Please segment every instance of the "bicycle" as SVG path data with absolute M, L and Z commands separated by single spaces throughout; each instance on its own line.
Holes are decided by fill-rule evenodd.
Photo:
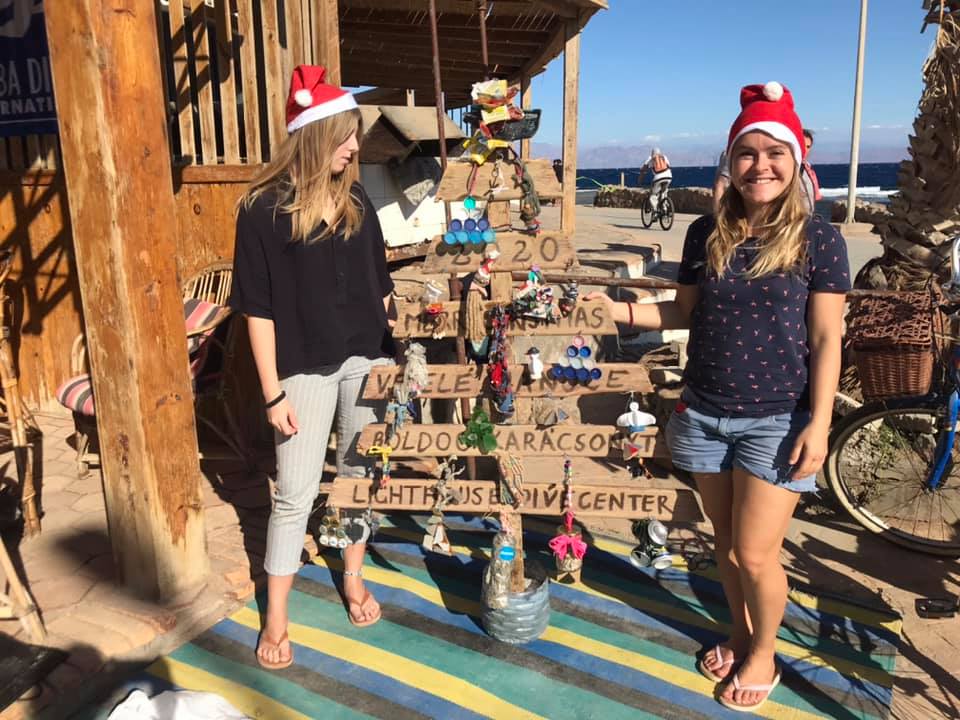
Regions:
M 843 417 L 832 429 L 824 472 L 828 485 L 841 504 L 862 527 L 908 549 L 944 556 L 960 556 L 960 449 L 955 441 L 960 406 L 960 240 L 958 236 L 952 240 L 952 276 L 943 289 L 946 300 L 938 309 L 948 312 L 951 343 L 947 362 L 934 377 L 944 379 L 925 395 L 868 402 Z
M 655 220 L 658 220 L 660 225 L 663 230 L 668 230 L 672 227 L 674 219 L 674 207 L 667 190 L 665 189 L 660 198 L 659 208 L 655 209 L 652 203 L 652 196 L 648 196 L 644 201 L 641 207 L 641 221 L 644 228 L 649 228 Z

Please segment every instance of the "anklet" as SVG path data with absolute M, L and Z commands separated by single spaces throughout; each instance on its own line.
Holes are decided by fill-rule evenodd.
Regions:
M 355 571 L 350 571 L 344 570 L 342 574 L 345 576 L 356 577 L 362 577 L 362 569 Z

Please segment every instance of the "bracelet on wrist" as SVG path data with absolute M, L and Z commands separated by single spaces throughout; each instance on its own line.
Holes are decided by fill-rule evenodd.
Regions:
M 265 409 L 269 409 L 277 405 L 287 397 L 285 391 L 281 391 L 277 397 L 270 401 L 264 404 Z
M 626 303 L 628 310 L 629 318 L 628 323 L 630 327 L 633 327 L 634 323 L 633 311 L 632 304 L 628 300 Z

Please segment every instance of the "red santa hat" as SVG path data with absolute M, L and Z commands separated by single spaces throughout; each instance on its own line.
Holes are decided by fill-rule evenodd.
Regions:
M 743 135 L 752 131 L 760 131 L 790 146 L 799 167 L 806 153 L 801 121 L 796 113 L 792 96 L 789 90 L 778 82 L 772 81 L 762 85 L 749 85 L 742 88 L 740 95 L 741 112 L 730 129 L 727 149 L 729 154 L 737 140 Z
M 311 65 L 298 65 L 293 72 L 286 107 L 287 131 L 291 133 L 314 121 L 356 108 L 357 104 L 352 94 L 343 89 L 324 82 L 325 68 Z

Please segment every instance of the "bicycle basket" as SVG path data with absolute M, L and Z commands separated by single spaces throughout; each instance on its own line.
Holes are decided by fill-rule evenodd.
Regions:
M 851 343 L 865 401 L 926 394 L 931 387 L 936 349 L 935 345 L 934 318 L 935 308 L 932 294 L 928 291 L 893 294 L 871 295 L 853 299 L 847 319 L 847 338 Z

